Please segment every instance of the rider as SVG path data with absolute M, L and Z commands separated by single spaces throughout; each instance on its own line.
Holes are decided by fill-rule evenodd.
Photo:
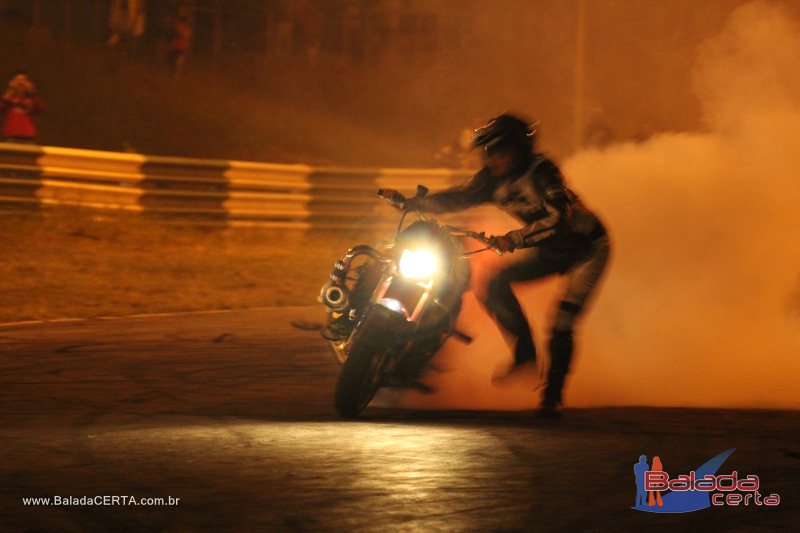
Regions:
M 536 351 L 530 326 L 522 309 L 510 286 L 512 282 L 531 280 L 557 274 L 565 275 L 567 282 L 557 309 L 549 343 L 551 362 L 539 416 L 558 416 L 562 402 L 562 391 L 573 353 L 573 327 L 599 280 L 609 258 L 610 242 L 603 225 L 566 186 L 562 174 L 554 162 L 535 150 L 535 129 L 516 115 L 503 114 L 493 118 L 474 132 L 473 145 L 483 149 L 484 167 L 466 183 L 420 199 L 406 199 L 396 191 L 388 190 L 383 193 L 406 207 L 433 213 L 460 211 L 479 204 L 490 203 L 504 210 L 521 222 L 523 226 L 504 235 L 492 237 L 490 244 L 504 252 L 521 251 L 514 256 L 515 261 L 504 268 L 491 280 L 483 303 L 499 325 L 516 338 L 514 368 L 536 358 Z

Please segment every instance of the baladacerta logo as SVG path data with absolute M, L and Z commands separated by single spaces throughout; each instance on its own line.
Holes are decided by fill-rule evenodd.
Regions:
M 763 497 L 760 491 L 760 480 L 757 475 L 749 474 L 743 477 L 736 471 L 723 475 L 716 475 L 719 468 L 736 449 L 730 449 L 714 457 L 696 469 L 686 474 L 670 478 L 658 456 L 653 457 L 652 464 L 648 465 L 646 456 L 642 455 L 634 466 L 637 490 L 635 510 L 658 513 L 682 513 L 696 511 L 713 506 L 732 505 L 777 506 L 780 502 L 780 496 L 774 493 Z

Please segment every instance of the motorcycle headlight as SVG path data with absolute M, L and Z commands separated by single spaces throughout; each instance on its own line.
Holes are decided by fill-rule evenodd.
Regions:
M 429 278 L 433 276 L 437 270 L 439 261 L 437 255 L 433 252 L 429 250 L 415 250 L 405 249 L 402 254 L 399 263 L 400 272 L 404 277 L 415 280 Z

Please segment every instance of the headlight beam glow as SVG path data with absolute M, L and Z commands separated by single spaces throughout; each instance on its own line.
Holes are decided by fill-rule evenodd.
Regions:
M 399 263 L 400 272 L 404 277 L 415 280 L 419 280 L 432 277 L 438 269 L 439 265 L 439 261 L 437 255 L 430 250 L 423 249 L 417 250 L 405 249 L 402 254 Z

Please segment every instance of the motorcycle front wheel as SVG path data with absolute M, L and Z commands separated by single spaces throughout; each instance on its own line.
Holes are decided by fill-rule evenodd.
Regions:
M 368 311 L 363 323 L 359 325 L 350 344 L 349 354 L 343 365 L 336 387 L 334 397 L 334 405 L 338 413 L 344 418 L 356 418 L 368 405 L 381 385 L 384 369 L 393 348 L 394 340 L 406 320 L 395 312 L 380 306 L 376 306 Z

